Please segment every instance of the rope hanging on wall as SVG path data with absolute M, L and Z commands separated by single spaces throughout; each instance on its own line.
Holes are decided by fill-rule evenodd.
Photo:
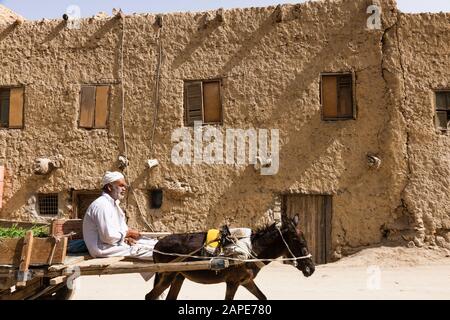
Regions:
M 155 89 L 155 109 L 153 123 L 151 136 L 150 151 L 150 158 L 153 158 L 153 149 L 155 132 L 158 119 L 159 108 L 160 104 L 160 82 L 161 76 L 162 54 L 162 44 L 161 40 L 162 20 L 162 16 L 157 16 L 155 24 L 158 26 L 157 38 L 158 56 L 156 75 L 155 84 L 156 82 Z
M 125 105 L 125 89 L 124 85 L 125 81 L 124 72 L 124 54 L 125 30 L 125 17 L 121 12 L 116 16 L 122 20 L 122 27 L 120 41 L 120 50 L 121 54 L 120 61 L 120 68 L 121 90 L 121 118 L 122 140 L 122 156 L 126 159 L 128 159 L 127 155 L 128 156 L 126 140 L 126 134 L 124 117 Z M 154 232 L 154 228 L 148 223 L 141 207 L 141 205 L 135 194 L 134 189 L 129 182 L 129 194 L 132 194 L 136 202 L 138 210 L 142 220 L 148 229 L 152 232 Z M 129 165 L 124 167 L 124 172 L 127 177 L 129 177 Z M 129 202 L 127 200 L 127 208 Z

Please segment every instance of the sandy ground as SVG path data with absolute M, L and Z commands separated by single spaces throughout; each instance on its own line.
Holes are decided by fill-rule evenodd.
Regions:
M 381 248 L 363 250 L 355 255 L 342 259 L 335 263 L 317 266 L 315 274 L 309 278 L 305 278 L 300 271 L 291 266 L 275 262 L 262 269 L 255 282 L 268 298 L 274 300 L 282 299 L 291 300 L 324 299 L 450 299 L 450 256 L 448 252 L 436 250 L 397 248 Z M 128 275 L 87 276 L 77 279 L 77 289 L 72 299 L 97 299 L 142 300 L 147 292 L 152 289 L 153 280 L 146 282 L 137 274 L 126 274 Z M 225 294 L 225 284 L 209 285 L 201 285 L 185 280 L 178 299 L 197 300 L 223 299 Z M 251 300 L 255 299 L 246 289 L 241 287 L 236 294 L 236 299 L 244 299 Z

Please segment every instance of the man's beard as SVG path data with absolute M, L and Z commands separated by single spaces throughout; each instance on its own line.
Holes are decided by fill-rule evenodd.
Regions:
M 114 200 L 121 200 L 125 197 L 121 193 L 120 187 L 112 185 L 111 196 Z

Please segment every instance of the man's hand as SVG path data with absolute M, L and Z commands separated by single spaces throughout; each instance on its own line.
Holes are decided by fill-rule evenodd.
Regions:
M 131 238 L 136 240 L 140 238 L 141 235 L 139 231 L 133 229 L 129 229 L 127 232 L 125 239 L 126 238 Z
M 137 243 L 138 242 L 134 239 L 130 237 L 126 237 L 128 238 L 125 238 L 125 243 L 131 246 Z

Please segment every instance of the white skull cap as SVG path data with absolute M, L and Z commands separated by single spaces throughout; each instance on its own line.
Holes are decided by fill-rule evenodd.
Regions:
M 110 183 L 114 182 L 118 180 L 123 179 L 125 178 L 123 174 L 119 172 L 113 172 L 107 171 L 104 176 L 102 180 L 101 185 L 102 188 L 106 185 Z

